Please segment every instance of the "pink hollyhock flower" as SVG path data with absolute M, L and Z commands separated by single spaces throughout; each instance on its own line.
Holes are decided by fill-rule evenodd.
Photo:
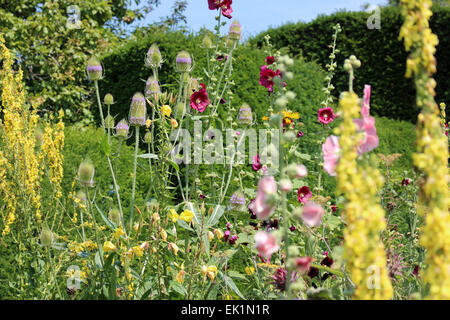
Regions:
M 301 131 L 299 131 L 297 135 L 298 138 L 299 136 L 299 138 L 304 136 L 304 133 Z
M 273 253 L 274 253 L 279 250 L 279 246 L 276 242 L 276 241 L 275 237 L 268 233 L 266 232 L 260 231 L 255 234 L 255 246 L 258 252 L 264 257 L 268 259 L 270 259 Z
M 296 166 L 296 174 L 295 178 L 300 179 L 301 179 L 307 176 L 308 172 L 306 167 L 305 166 L 301 164 Z
M 340 148 L 339 143 L 339 139 L 337 136 L 331 135 L 333 136 L 328 137 L 325 142 L 322 146 L 323 155 L 324 159 L 324 170 L 331 176 L 336 176 L 336 172 L 335 171 L 339 157 Z
M 261 220 L 267 220 L 275 209 L 275 204 L 272 197 L 276 194 L 277 190 L 277 184 L 273 176 L 265 176 L 260 179 L 258 184 L 258 188 L 256 197 L 253 203 L 252 209 L 256 216 Z
M 266 57 L 265 62 L 268 64 L 266 65 L 270 65 L 274 63 L 275 61 L 275 60 L 274 56 L 267 56 L 267 59 Z
M 357 130 L 364 133 L 364 137 L 360 144 L 358 148 L 358 154 L 360 155 L 364 153 L 368 152 L 376 148 L 379 144 L 379 139 L 377 135 L 375 123 L 375 118 L 370 116 L 359 119 L 354 119 L 354 122 L 357 126 Z
M 365 85 L 364 90 L 364 94 L 363 105 L 361 110 L 361 114 L 363 117 L 367 117 L 369 116 L 370 108 L 371 87 L 370 85 Z
M 299 189 L 298 190 L 298 201 L 303 203 L 307 203 L 310 198 L 311 198 L 312 194 L 308 186 L 303 186 Z
M 276 72 L 270 69 L 265 65 L 263 65 L 262 67 L 261 65 L 260 75 L 260 79 L 259 84 L 267 88 L 269 92 L 273 92 L 274 78 L 277 77 L 281 77 L 281 73 L 278 69 Z
M 205 84 L 201 83 L 200 84 L 203 88 L 198 91 L 194 92 L 191 96 L 190 106 L 201 113 L 205 111 L 207 106 L 210 104 L 210 100 L 206 91 Z
M 233 11 L 231 7 L 232 3 L 232 0 L 223 0 L 220 4 L 221 9 L 222 7 L 222 15 L 230 19 L 232 18 L 231 13 L 233 13 Z
M 318 121 L 324 124 L 328 124 L 335 120 L 336 114 L 335 116 L 333 109 L 330 107 L 326 107 L 328 108 L 323 108 L 319 109 L 318 114 Z
M 314 227 L 319 226 L 322 218 L 325 213 L 324 209 L 319 205 L 313 202 L 308 202 L 303 208 L 303 210 L 302 219 L 305 224 L 310 227 Z
M 295 260 L 295 264 L 299 273 L 303 274 L 307 272 L 311 266 L 312 258 L 310 257 L 300 257 Z
M 257 156 L 253 156 L 253 162 L 252 166 L 253 170 L 258 171 L 262 168 L 262 163 L 261 165 L 259 155 L 255 155 Z

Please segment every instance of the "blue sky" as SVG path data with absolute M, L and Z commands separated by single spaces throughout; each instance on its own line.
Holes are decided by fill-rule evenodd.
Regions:
M 237 18 L 243 26 L 244 37 L 255 35 L 271 26 L 276 27 L 289 22 L 296 22 L 300 21 L 307 22 L 312 20 L 320 14 L 330 14 L 341 9 L 352 10 L 361 10 L 361 6 L 367 3 L 371 5 L 383 5 L 387 3 L 387 0 L 233 0 L 232 7 L 234 11 L 233 18 Z M 188 6 L 185 13 L 188 21 L 188 24 L 192 31 L 198 31 L 204 26 L 211 30 L 215 27 L 215 22 L 214 18 L 217 12 L 208 10 L 207 0 L 188 0 Z M 155 10 L 150 13 L 146 20 L 140 23 L 141 25 L 158 20 L 168 15 L 175 0 L 161 0 L 162 4 Z

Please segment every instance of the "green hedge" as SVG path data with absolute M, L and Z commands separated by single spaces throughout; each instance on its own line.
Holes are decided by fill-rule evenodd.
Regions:
M 365 83 L 372 85 L 373 98 L 372 103 L 372 110 L 378 115 L 415 122 L 418 111 L 415 105 L 415 92 L 412 80 L 404 78 L 407 54 L 404 49 L 403 42 L 399 40 L 399 32 L 403 19 L 398 8 L 390 7 L 381 9 L 381 30 L 368 30 L 367 25 L 367 19 L 371 14 L 364 12 L 339 12 L 329 16 L 321 16 L 309 23 L 287 24 L 260 34 L 249 42 L 259 48 L 264 42 L 263 37 L 267 34 L 271 35 L 271 40 L 276 48 L 288 48 L 292 55 L 301 55 L 309 60 L 313 60 L 324 66 L 329 63 L 330 45 L 332 36 L 332 26 L 339 22 L 344 31 L 339 35 L 337 46 L 340 51 L 337 60 L 339 70 L 334 80 L 337 90 L 333 91 L 336 95 L 347 88 L 348 77 L 341 67 L 345 59 L 352 54 L 356 55 L 362 62 L 362 67 L 357 70 L 355 85 L 357 92 L 362 92 Z M 440 42 L 437 51 L 438 71 L 436 75 L 437 85 L 437 101 L 443 101 L 450 105 L 450 61 L 447 56 L 450 49 L 450 29 L 448 25 L 450 18 L 450 8 L 436 7 L 430 23 L 432 30 L 438 35 Z
M 178 32 L 149 32 L 145 37 L 129 41 L 101 59 L 105 70 L 105 77 L 100 83 L 101 96 L 110 91 L 117 103 L 112 107 L 112 114 L 118 115 L 117 120 L 123 117 L 127 117 L 131 98 L 136 91 L 144 91 L 145 81 L 152 72 L 144 66 L 144 59 L 147 51 L 151 44 L 158 43 L 165 62 L 159 72 L 160 84 L 170 84 L 172 91 L 176 92 L 177 88 L 178 75 L 174 69 L 174 60 L 177 53 L 181 50 L 188 50 L 194 58 L 194 68 L 192 75 L 197 78 L 206 78 L 203 69 L 206 65 L 206 51 L 200 47 L 201 35 L 185 34 Z M 233 55 L 233 79 L 236 85 L 232 88 L 235 94 L 233 105 L 236 110 L 245 102 L 249 104 L 258 115 L 258 118 L 268 113 L 264 110 L 268 109 L 267 89 L 259 85 L 260 66 L 264 64 L 265 56 L 261 50 L 249 47 L 247 43 L 237 48 Z M 319 107 L 323 94 L 321 90 L 324 76 L 322 69 L 316 63 L 298 60 L 294 66 L 295 79 L 290 82 L 289 89 L 297 92 L 297 98 L 290 108 L 301 112 Z

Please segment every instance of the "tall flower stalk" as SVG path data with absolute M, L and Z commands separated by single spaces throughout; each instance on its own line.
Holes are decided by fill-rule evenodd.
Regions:
M 414 163 L 423 176 L 419 181 L 420 191 L 417 206 L 418 213 L 424 217 L 425 222 L 419 242 L 427 249 L 426 260 L 427 267 L 423 273 L 423 280 L 429 284 L 429 299 L 450 299 L 450 215 L 448 210 L 450 203 L 449 192 L 448 155 L 448 141 L 442 130 L 439 115 L 439 108 L 434 100 L 436 83 L 432 76 L 436 71 L 436 62 L 435 55 L 438 39 L 429 26 L 429 20 L 432 15 L 432 0 L 401 0 L 402 11 L 405 21 L 400 32 L 400 38 L 404 39 L 406 50 L 410 52 L 407 62 L 407 68 L 406 77 L 413 77 L 417 91 L 416 103 L 422 110 L 418 117 L 416 146 L 417 150 L 413 157 Z

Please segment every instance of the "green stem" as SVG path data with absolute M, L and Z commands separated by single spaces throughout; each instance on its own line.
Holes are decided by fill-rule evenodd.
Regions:
M 135 198 L 136 180 L 136 175 L 137 159 L 139 143 L 139 132 L 140 128 L 139 126 L 135 126 L 136 130 L 136 135 L 135 148 L 133 166 L 133 171 L 132 192 L 131 198 L 130 217 L 130 235 L 132 232 L 133 223 L 134 207 Z
M 98 84 L 98 82 L 96 79 L 94 82 L 96 91 L 97 101 L 100 113 L 102 125 L 103 129 L 105 129 L 105 124 L 104 119 L 103 112 L 100 99 Z

